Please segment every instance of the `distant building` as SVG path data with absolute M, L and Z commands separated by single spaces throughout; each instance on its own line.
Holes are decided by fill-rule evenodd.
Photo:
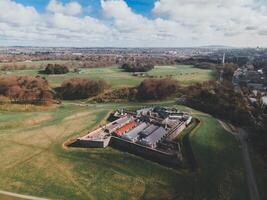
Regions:
M 238 85 L 245 84 L 249 89 L 254 90 L 258 90 L 262 91 L 266 90 L 265 84 L 266 82 L 266 80 L 263 74 L 262 70 L 255 70 L 254 66 L 252 65 L 244 65 L 244 66 L 239 68 L 234 72 L 233 79 L 233 83 L 234 85 Z

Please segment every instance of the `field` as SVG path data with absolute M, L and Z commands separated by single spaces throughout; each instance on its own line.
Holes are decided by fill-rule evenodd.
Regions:
M 192 146 L 200 167 L 198 173 L 191 173 L 186 170 L 173 170 L 133 155 L 110 148 L 104 149 L 70 149 L 63 146 L 64 141 L 84 133 L 99 124 L 111 110 L 123 107 L 144 106 L 136 104 L 89 104 L 84 107 L 76 105 L 71 102 L 64 102 L 60 107 L 42 111 L 29 112 L 11 111 L 0 111 L 0 189 L 13 192 L 54 199 L 79 199 L 83 200 L 94 199 L 164 199 L 214 199 L 218 200 L 229 199 L 248 199 L 247 189 L 240 150 L 235 139 L 221 127 L 217 120 L 207 115 L 182 106 L 177 106 L 181 109 L 190 112 L 201 120 L 201 126 L 191 136 Z M 166 102 L 165 105 L 173 105 L 173 102 Z
M 259 152 L 255 151 L 251 144 L 250 149 L 250 154 L 252 161 L 252 163 L 256 179 L 259 192 L 260 198 L 263 199 L 267 199 L 266 185 L 267 181 L 267 175 L 266 170 L 267 170 L 266 166 L 266 162 L 265 164 L 262 158 L 262 155 L 259 155 Z
M 9 65 L 26 66 L 26 68 L 30 69 L 41 68 L 50 63 L 51 64 L 63 64 L 68 62 L 69 61 L 59 60 L 44 60 L 42 61 L 33 61 L 29 62 L 25 61 L 26 62 L 20 61 L 22 62 L 13 62 L 1 63 L 0 61 L 0 69 L 2 66 Z
M 52 86 L 52 87 L 56 87 L 60 86 L 62 82 L 68 78 L 72 77 L 76 77 L 96 79 L 102 79 L 108 82 L 113 88 L 138 86 L 137 85 L 145 78 L 141 77 L 134 77 L 131 73 L 125 72 L 117 66 L 102 68 L 98 68 L 82 69 L 80 74 L 72 72 L 65 75 L 41 75 L 46 77 Z M 189 65 L 178 65 L 174 66 L 156 66 L 153 70 L 149 72 L 149 75 L 157 76 L 158 77 L 162 76 L 163 77 L 167 76 L 172 75 L 174 79 L 180 81 L 182 85 L 187 85 L 199 82 L 210 80 L 215 78 L 214 73 L 212 70 L 199 69 Z M 17 70 L 8 72 L 9 75 L 29 75 L 34 76 L 38 75 L 38 69 L 29 69 L 25 70 Z

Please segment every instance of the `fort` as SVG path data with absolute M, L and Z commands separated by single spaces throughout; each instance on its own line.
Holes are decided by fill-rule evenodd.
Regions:
M 179 142 L 175 140 L 180 133 L 193 121 L 191 116 L 174 108 L 150 107 L 152 108 L 144 108 L 133 111 L 122 109 L 118 110 L 112 114 L 113 121 L 96 129 L 82 137 L 80 137 L 73 143 L 69 146 L 75 147 L 90 148 L 105 148 L 109 146 L 125 151 L 162 164 L 174 167 L 178 167 L 182 159 L 182 155 Z

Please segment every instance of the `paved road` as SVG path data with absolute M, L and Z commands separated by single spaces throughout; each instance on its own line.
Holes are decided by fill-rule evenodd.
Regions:
M 242 155 L 245 167 L 246 174 L 248 185 L 250 197 L 251 200 L 260 200 L 260 198 L 256 181 L 253 168 L 251 162 L 249 151 L 249 149 L 247 141 L 248 135 L 243 129 L 234 127 L 233 126 L 221 121 L 219 121 L 220 123 L 223 127 L 225 129 L 236 137 L 236 138 L 240 143 L 241 145 Z

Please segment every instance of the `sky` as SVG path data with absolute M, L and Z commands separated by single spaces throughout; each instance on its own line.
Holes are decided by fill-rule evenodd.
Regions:
M 223 45 L 235 47 L 267 47 L 267 0 L 0 0 L 0 46 L 49 46 L 98 47 L 191 47 L 213 45 Z

